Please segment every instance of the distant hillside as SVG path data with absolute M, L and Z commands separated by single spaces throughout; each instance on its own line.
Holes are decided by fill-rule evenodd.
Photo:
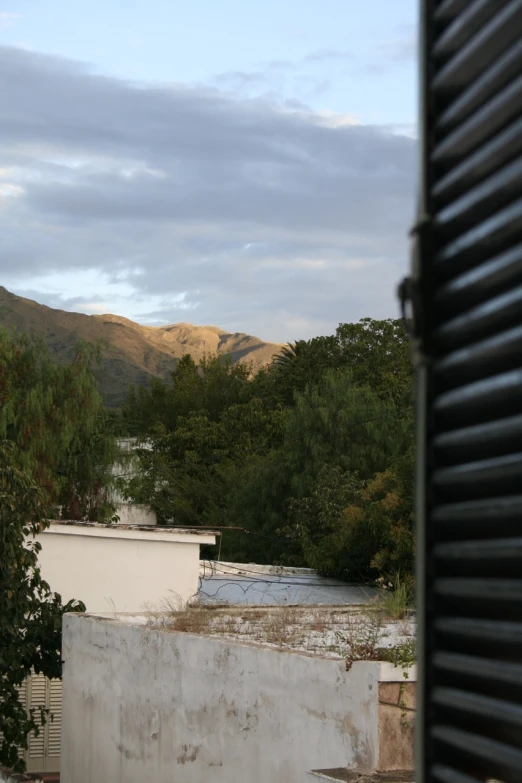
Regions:
M 281 346 L 277 344 L 264 342 L 258 338 L 241 333 L 229 333 L 219 328 L 210 326 L 198 326 L 182 323 L 159 327 L 143 326 L 118 315 L 88 315 L 53 309 L 30 300 L 16 296 L 0 286 L 0 327 L 15 327 L 20 332 L 36 334 L 45 340 L 52 355 L 60 360 L 73 357 L 75 343 L 80 339 L 92 342 L 103 341 L 108 345 L 102 365 L 98 372 L 99 388 L 109 406 L 118 406 L 125 398 L 129 384 L 142 385 L 147 383 L 151 376 L 164 377 L 184 354 L 190 353 L 197 362 L 206 353 L 217 353 L 230 358 L 233 362 L 242 361 L 251 362 L 256 370 L 270 362 Z

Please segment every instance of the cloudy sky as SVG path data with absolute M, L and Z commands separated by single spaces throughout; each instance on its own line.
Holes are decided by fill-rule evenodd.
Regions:
M 282 342 L 332 332 L 340 321 L 396 316 L 395 286 L 407 266 L 407 232 L 414 218 L 416 148 L 415 0 L 190 0 L 12 0 L 0 9 L 0 283 L 13 292 L 55 307 L 89 313 L 113 312 L 153 325 L 183 321 L 215 325 Z

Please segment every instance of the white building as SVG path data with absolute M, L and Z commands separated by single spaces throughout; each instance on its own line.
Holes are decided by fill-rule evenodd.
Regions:
M 48 582 L 52 590 L 60 594 L 64 603 L 72 599 L 82 600 L 90 612 L 136 612 L 148 607 L 158 606 L 164 599 L 175 594 L 181 602 L 187 602 L 198 593 L 200 544 L 215 544 L 216 534 L 195 529 L 187 530 L 155 526 L 149 527 L 58 521 L 52 523 L 38 538 L 42 548 L 38 558 L 43 579 Z

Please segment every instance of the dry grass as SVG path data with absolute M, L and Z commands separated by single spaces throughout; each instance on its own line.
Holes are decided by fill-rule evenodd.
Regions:
M 315 609 L 310 612 L 310 629 L 317 632 L 323 632 L 327 629 L 328 625 L 327 618 L 324 610 L 319 609 Z
M 148 621 L 149 627 L 186 633 L 209 635 L 227 639 L 240 640 L 305 652 L 344 658 L 348 660 L 379 660 L 383 647 L 405 642 L 405 638 L 411 638 L 413 630 L 412 624 L 405 621 L 401 624 L 387 622 L 379 608 L 361 610 L 354 607 L 314 607 L 289 605 L 285 603 L 275 606 L 245 608 L 224 605 L 220 606 L 195 603 L 184 604 L 176 596 L 172 596 L 161 604 L 161 611 L 151 612 Z
M 172 630 L 189 633 L 203 634 L 211 631 L 212 612 L 202 606 L 198 607 L 194 606 L 174 613 L 172 614 L 169 626 Z
M 281 646 L 288 646 L 296 643 L 300 630 L 299 626 L 300 616 L 299 610 L 292 606 L 282 605 L 275 608 L 266 615 L 264 634 L 267 642 Z

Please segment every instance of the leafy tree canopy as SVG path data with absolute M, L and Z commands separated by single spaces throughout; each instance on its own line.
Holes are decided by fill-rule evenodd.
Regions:
M 39 544 L 34 538 L 45 529 L 60 505 L 68 518 L 104 519 L 111 510 L 107 497 L 108 469 L 116 453 L 114 438 L 106 430 L 106 420 L 91 368 L 97 352 L 87 346 L 80 346 L 73 360 L 68 364 L 59 365 L 51 361 L 43 345 L 22 336 L 0 331 L 0 673 L 0 763 L 20 771 L 24 764 L 18 756 L 19 748 L 27 748 L 27 735 L 45 720 L 45 715 L 27 714 L 18 699 L 18 689 L 32 670 L 50 677 L 60 677 L 61 622 L 64 611 L 85 610 L 80 602 L 72 602 L 63 607 L 61 599 L 42 579 L 38 565 Z
M 124 413 L 129 431 L 150 440 L 153 450 L 141 452 L 143 474 L 127 487 L 130 498 L 153 505 L 162 520 L 181 524 L 242 526 L 249 535 L 225 534 L 222 557 L 311 566 L 343 578 L 369 578 L 381 569 L 410 568 L 413 542 L 412 524 L 413 426 L 413 377 L 405 329 L 401 321 L 364 319 L 356 324 L 340 324 L 334 335 L 295 342 L 284 347 L 271 365 L 253 377 L 248 367 L 223 362 L 221 357 L 209 357 L 198 366 L 186 355 L 167 381 L 156 380 L 148 390 L 132 390 Z
M 0 438 L 14 443 L 18 447 L 22 468 L 44 492 L 46 514 L 56 515 L 61 506 L 63 518 L 101 520 L 110 515 L 111 509 L 107 494 L 109 479 L 108 468 L 116 458 L 116 441 L 107 428 L 107 419 L 91 368 L 99 356 L 96 349 L 88 345 L 79 345 L 73 360 L 65 365 L 52 362 L 42 342 L 34 342 L 26 336 L 0 330 Z

